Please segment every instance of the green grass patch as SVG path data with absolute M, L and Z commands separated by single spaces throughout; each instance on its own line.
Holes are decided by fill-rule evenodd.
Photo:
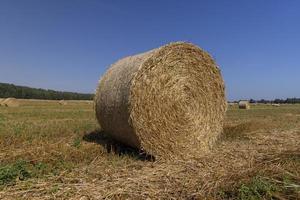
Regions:
M 245 200 L 254 200 L 263 199 L 265 198 L 270 199 L 272 198 L 272 194 L 278 190 L 277 186 L 268 181 L 267 181 L 260 177 L 254 177 L 251 182 L 247 184 L 242 184 L 240 188 L 238 190 L 238 199 Z
M 220 199 L 225 199 L 248 200 L 257 200 L 264 199 L 268 200 L 277 199 L 298 199 L 300 192 L 300 186 L 298 182 L 297 184 L 298 179 L 293 178 L 288 175 L 283 175 L 277 178 L 279 180 L 270 178 L 257 176 L 251 179 L 249 182 L 243 183 L 237 187 L 230 188 L 229 190 L 220 190 L 218 194 Z
M 8 165 L 2 166 L 0 168 L 0 186 L 13 184 L 18 180 L 25 180 L 31 177 L 31 173 L 29 170 L 27 165 L 29 165 L 24 161 L 17 161 L 16 163 Z
M 80 137 L 76 137 L 73 141 L 72 146 L 76 148 L 80 148 L 81 144 L 81 138 Z
M 70 163 L 66 162 L 62 160 L 55 162 L 57 163 L 50 164 L 52 165 L 42 162 L 33 162 L 35 161 L 30 162 L 22 160 L 19 160 L 14 163 L 4 164 L 6 165 L 0 165 L 0 188 L 6 186 L 10 186 L 14 185 L 19 181 L 25 181 L 31 178 L 42 178 L 46 175 L 52 174 L 53 175 L 59 175 L 62 170 L 68 170 L 72 169 L 73 165 Z
M 248 200 L 253 200 L 268 199 L 272 199 L 274 193 L 276 193 L 279 189 L 276 185 L 269 181 L 261 177 L 257 176 L 253 178 L 249 181 L 249 182 L 241 184 L 240 186 L 233 188 L 229 190 L 225 190 L 220 191 L 218 195 L 222 199 L 229 199 Z
M 37 162 L 30 162 L 22 160 L 19 160 L 14 163 L 6 164 L 4 165 L 0 165 L 0 187 L 14 185 L 19 181 L 23 181 L 27 180 L 31 178 L 36 178 L 41 177 L 51 172 L 51 167 L 46 164 L 47 163 Z

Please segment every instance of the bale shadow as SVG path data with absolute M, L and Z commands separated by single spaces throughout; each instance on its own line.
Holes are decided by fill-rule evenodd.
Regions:
M 255 134 L 255 132 L 263 130 L 266 131 L 272 130 L 274 126 L 267 121 L 263 121 L 251 120 L 253 121 L 248 121 L 244 122 L 234 125 L 230 125 L 228 124 L 223 127 L 223 133 L 221 134 L 221 138 L 227 140 L 250 140 L 251 138 L 250 136 L 254 134 Z
M 142 161 L 149 161 L 153 162 L 155 161 L 155 157 L 137 149 L 126 145 L 119 142 L 110 137 L 109 134 L 108 134 L 103 131 L 95 130 L 84 135 L 83 138 L 84 141 L 98 144 L 102 146 L 106 149 L 107 153 L 113 153 L 119 155 L 119 156 L 124 155 L 128 155 Z
M 249 138 L 247 134 L 248 132 L 252 131 L 253 127 L 252 129 L 251 123 L 246 122 L 248 123 L 243 123 L 235 125 L 227 125 L 223 127 L 223 131 L 221 135 L 221 139 L 226 140 L 231 140 L 229 141 L 236 140 L 249 140 Z

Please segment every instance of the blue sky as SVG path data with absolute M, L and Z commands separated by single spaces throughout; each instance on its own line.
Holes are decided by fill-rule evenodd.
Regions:
M 93 92 L 100 76 L 110 64 L 123 57 L 145 51 L 173 41 L 188 41 L 198 45 L 212 54 L 221 68 L 226 84 L 227 95 L 230 100 L 236 99 L 261 98 L 270 99 L 275 98 L 300 97 L 300 1 L 294 0 L 230 0 L 182 1 L 160 0 L 154 1 L 110 0 L 0 0 L 0 82 L 7 82 L 22 85 L 68 91 L 83 92 Z

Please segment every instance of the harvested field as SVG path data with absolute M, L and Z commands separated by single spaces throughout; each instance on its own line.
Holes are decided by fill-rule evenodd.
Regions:
M 229 107 L 226 116 L 224 131 L 213 150 L 204 155 L 185 161 L 178 160 L 168 161 L 154 161 L 150 158 L 118 143 L 102 132 L 96 121 L 93 109 L 93 105 L 85 102 L 69 103 L 64 106 L 50 102 L 28 101 L 24 100 L 21 107 L 0 107 L 0 199 L 147 199 L 169 199 L 173 197 L 177 199 L 300 199 L 300 105 L 283 105 L 279 107 L 260 105 L 253 107 L 249 110 L 241 110 L 236 107 Z

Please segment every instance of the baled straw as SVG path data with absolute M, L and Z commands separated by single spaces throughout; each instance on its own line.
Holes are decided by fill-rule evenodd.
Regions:
M 19 107 L 20 105 L 20 104 L 16 98 L 8 98 L 4 100 L 0 103 L 4 106 L 9 107 Z
M 67 101 L 63 100 L 61 100 L 57 103 L 59 103 L 59 105 L 67 105 L 68 104 Z
M 219 69 L 209 54 L 204 51 L 193 44 L 181 42 L 176 42 L 141 54 L 124 58 L 112 65 L 103 76 L 100 81 L 96 92 L 95 101 L 96 116 L 102 129 L 117 140 L 128 145 L 138 148 L 156 157 L 171 158 L 175 156 L 185 157 L 188 155 L 198 154 L 210 148 L 222 130 L 222 126 L 226 109 L 226 104 L 224 83 Z
M 250 105 L 249 101 L 246 101 L 242 100 L 244 101 L 239 101 L 239 105 L 238 103 L 239 106 L 239 109 L 250 109 Z

